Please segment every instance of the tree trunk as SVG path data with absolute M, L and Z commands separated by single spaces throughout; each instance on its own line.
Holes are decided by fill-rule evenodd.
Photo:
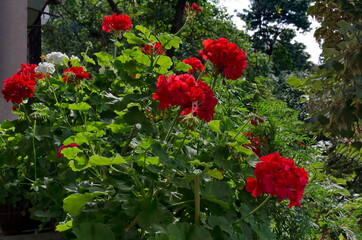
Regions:
M 178 0 L 176 5 L 175 6 L 175 10 L 176 10 L 172 26 L 170 33 L 173 34 L 177 33 L 181 28 L 183 24 L 183 20 L 185 5 L 187 1 L 188 0 Z
M 176 11 L 174 16 L 173 23 L 171 28 L 170 33 L 173 34 L 177 33 L 181 28 L 183 25 L 183 20 L 185 5 L 187 1 L 188 0 L 178 0 L 176 6 L 175 4 L 175 9 Z M 174 56 L 175 49 L 173 48 L 167 51 L 167 55 L 170 57 Z

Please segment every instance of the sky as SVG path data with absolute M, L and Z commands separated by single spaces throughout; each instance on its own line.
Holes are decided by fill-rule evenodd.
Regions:
M 319 60 L 319 56 L 321 52 L 321 49 L 316 41 L 313 36 L 315 29 L 319 26 L 318 22 L 314 21 L 311 17 L 310 20 L 312 22 L 311 27 L 312 30 L 310 32 L 302 34 L 303 33 L 297 33 L 297 35 L 294 40 L 298 42 L 304 43 L 306 46 L 306 50 L 311 56 L 310 61 L 314 62 L 314 63 L 318 64 Z M 233 21 L 239 29 L 245 29 L 245 24 L 241 19 L 236 16 L 236 12 L 234 12 L 235 8 L 238 12 L 243 12 L 243 9 L 247 9 L 251 1 L 247 0 L 220 0 L 220 5 L 224 6 L 226 7 L 229 14 L 233 16 Z

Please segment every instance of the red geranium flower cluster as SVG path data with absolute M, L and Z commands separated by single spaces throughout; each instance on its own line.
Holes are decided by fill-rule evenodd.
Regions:
M 248 148 L 254 152 L 257 156 L 260 156 L 261 150 L 262 145 L 263 143 L 260 138 L 259 136 L 253 136 L 253 134 L 251 133 L 242 133 L 247 137 L 250 142 L 251 143 L 245 144 L 242 145 L 247 148 Z
M 102 23 L 102 30 L 106 32 L 110 32 L 113 31 L 117 32 L 122 31 L 129 31 L 132 26 L 132 22 L 129 16 L 127 15 L 120 15 L 122 14 L 117 15 L 117 13 L 112 14 L 114 15 L 106 16 L 104 17 Z
M 35 89 L 36 80 L 44 77 L 46 75 L 36 73 L 34 69 L 38 66 L 34 64 L 21 64 L 21 69 L 15 74 L 14 74 L 12 78 L 8 78 L 2 82 L 4 82 L 4 87 L 1 91 L 7 101 L 11 101 L 12 103 L 21 104 L 23 100 L 27 98 L 31 98 Z
M 84 71 L 84 68 L 82 67 L 71 67 L 66 69 L 65 69 L 63 73 L 64 73 L 64 76 L 62 80 L 68 83 L 72 82 L 72 81 L 76 84 L 78 84 L 80 79 L 89 79 L 89 73 Z
M 191 7 L 187 2 L 185 5 L 185 8 L 187 8 L 191 11 L 195 11 L 200 12 L 203 10 L 196 4 L 195 3 L 191 4 Z
M 191 66 L 192 68 L 188 70 L 188 73 L 193 73 L 197 71 L 197 70 L 201 72 L 202 70 L 203 72 L 204 66 L 200 60 L 194 57 L 192 57 L 187 59 L 186 59 L 182 61 L 182 62 Z
M 74 147 L 78 147 L 79 145 L 75 143 L 72 143 L 68 145 L 62 145 L 59 149 L 57 155 L 58 159 L 59 158 L 63 156 L 62 151 L 64 148 Z
M 153 95 L 153 99 L 160 101 L 158 108 L 163 110 L 172 106 L 178 106 L 182 109 L 181 114 L 182 115 L 192 114 L 207 122 L 211 121 L 213 117 L 214 113 L 214 108 L 217 103 L 217 100 L 214 96 L 214 94 L 210 87 L 207 84 L 200 80 L 196 81 L 193 75 L 187 74 L 181 75 L 172 75 L 168 77 L 164 75 L 159 76 L 158 81 L 156 85 L 157 89 L 156 93 Z
M 254 115 L 250 122 L 252 125 L 257 126 L 265 122 L 264 121 L 262 118 L 255 116 Z
M 201 56 L 206 60 L 210 60 L 218 71 L 223 73 L 227 79 L 235 80 L 243 75 L 243 71 L 247 65 L 246 59 L 245 52 L 238 48 L 236 44 L 228 42 L 228 39 L 222 38 L 216 40 L 205 40 L 201 43 L 204 45 L 204 49 L 199 51 Z
M 295 206 L 300 207 L 300 201 L 303 196 L 305 187 L 308 183 L 308 173 L 303 168 L 299 168 L 295 166 L 293 159 L 288 159 L 281 157 L 279 153 L 274 153 L 260 158 L 261 162 L 257 163 L 254 172 L 256 178 L 247 178 L 246 190 L 252 193 L 252 196 L 257 197 L 263 193 L 267 193 L 274 196 L 278 196 L 281 201 L 287 198 L 290 200 L 289 207 Z
M 154 44 L 153 45 L 151 41 L 151 44 L 145 44 L 144 47 L 141 48 L 144 53 L 150 55 L 152 53 L 156 55 L 163 55 L 166 53 L 163 50 L 163 45 L 162 47 L 161 43 L 157 42 Z

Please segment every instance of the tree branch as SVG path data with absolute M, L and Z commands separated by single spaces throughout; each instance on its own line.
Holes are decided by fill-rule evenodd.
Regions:
M 109 5 L 113 11 L 114 12 L 118 14 L 121 14 L 121 12 L 118 7 L 116 3 L 112 0 L 107 0 L 107 1 Z

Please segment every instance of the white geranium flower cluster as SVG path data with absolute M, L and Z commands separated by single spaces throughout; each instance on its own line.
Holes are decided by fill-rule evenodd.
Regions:
M 52 53 L 48 53 L 45 57 L 45 60 L 50 63 L 52 63 L 56 65 L 64 65 L 64 60 L 68 61 L 71 60 L 75 60 L 79 62 L 80 62 L 80 59 L 76 56 L 72 55 L 69 59 L 68 55 L 65 54 L 60 52 L 50 52 Z
M 51 74 L 55 72 L 55 65 L 51 63 L 45 62 L 41 62 L 43 63 L 39 63 L 37 67 L 35 69 L 36 72 L 39 72 Z
M 52 52 L 48 54 L 47 54 L 45 58 L 45 59 L 47 62 L 52 63 L 56 65 L 64 65 L 64 58 L 69 59 L 69 57 L 67 55 L 60 52 Z
M 50 52 L 52 53 L 48 53 L 45 57 L 45 61 L 47 62 L 42 62 L 37 65 L 39 66 L 35 68 L 35 71 L 38 72 L 46 73 L 51 74 L 55 72 L 55 66 L 64 66 L 66 61 L 75 61 L 79 63 L 80 63 L 80 59 L 76 56 L 73 55 L 69 58 L 66 54 L 59 52 Z

